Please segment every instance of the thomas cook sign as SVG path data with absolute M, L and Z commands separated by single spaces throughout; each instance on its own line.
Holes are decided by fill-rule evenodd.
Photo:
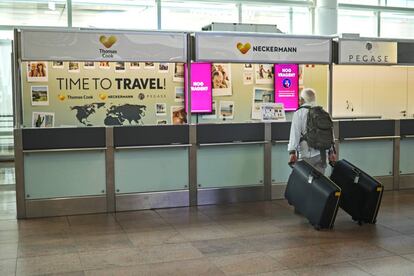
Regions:
M 273 35 L 249 35 L 221 33 L 196 33 L 196 57 L 197 61 L 222 62 L 253 62 L 276 63 L 330 63 L 330 51 L 331 42 L 330 38 L 316 37 L 292 37 Z
M 382 41 L 378 41 L 340 40 L 339 45 L 339 63 L 342 64 L 397 64 L 397 42 Z

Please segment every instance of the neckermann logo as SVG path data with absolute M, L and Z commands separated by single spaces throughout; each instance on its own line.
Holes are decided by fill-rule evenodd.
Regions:
M 250 46 L 252 45 L 248 42 L 244 44 L 240 42 L 236 44 L 237 49 L 243 54 L 246 54 L 251 48 L 253 52 L 273 52 L 280 53 L 278 52 L 287 53 L 296 53 L 297 51 L 297 47 L 288 47 L 272 46 L 256 45 Z
M 99 49 L 102 58 L 111 58 L 115 57 L 112 55 L 117 54 L 117 50 L 113 50 L 109 49 L 117 42 L 117 37 L 113 35 L 112 35 L 108 37 L 104 35 L 101 35 L 99 38 L 100 43 L 107 49 Z
M 389 56 L 387 55 L 381 55 L 373 53 L 372 53 L 375 49 L 374 44 L 368 41 L 365 45 L 365 49 L 369 52 L 368 54 L 364 53 L 350 54 L 348 56 L 348 62 L 363 63 L 389 63 Z

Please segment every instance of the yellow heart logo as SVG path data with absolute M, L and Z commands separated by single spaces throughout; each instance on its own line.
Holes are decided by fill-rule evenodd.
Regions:
M 99 98 L 102 100 L 105 100 L 107 98 L 107 94 L 103 93 L 99 94 Z
M 106 37 L 105 35 L 101 35 L 99 39 L 99 40 L 106 48 L 110 48 L 111 47 L 116 43 L 117 39 L 114 35 L 109 36 L 111 37 Z
M 64 101 L 66 97 L 65 95 L 61 94 L 59 94 L 58 97 L 60 101 Z
M 243 54 L 245 54 L 250 50 L 251 46 L 251 44 L 250 43 L 246 43 L 244 44 L 239 42 L 236 46 L 239 51 Z

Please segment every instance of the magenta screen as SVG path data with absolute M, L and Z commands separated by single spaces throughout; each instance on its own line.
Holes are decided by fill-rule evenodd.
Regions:
M 191 113 L 212 113 L 212 91 L 211 68 L 211 63 L 191 63 L 191 80 L 190 84 L 191 88 Z M 185 100 L 186 112 L 188 112 L 188 93 L 185 93 Z M 185 87 L 187 87 L 187 79 L 185 79 Z M 187 66 L 185 66 L 185 70 L 187 70 Z
M 298 102 L 299 98 L 298 94 L 299 92 L 298 73 L 299 71 L 298 64 L 275 64 L 275 100 L 276 103 L 283 103 L 286 111 L 295 111 L 298 107 L 299 103 Z

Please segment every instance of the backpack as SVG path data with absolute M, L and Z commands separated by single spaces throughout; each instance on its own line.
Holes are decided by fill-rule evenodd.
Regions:
M 330 149 L 334 143 L 333 136 L 333 123 L 329 113 L 324 110 L 319 106 L 313 107 L 307 106 L 302 107 L 309 109 L 308 114 L 306 128 L 306 134 L 303 134 L 301 140 L 307 142 L 308 146 L 317 150 L 324 152 Z

